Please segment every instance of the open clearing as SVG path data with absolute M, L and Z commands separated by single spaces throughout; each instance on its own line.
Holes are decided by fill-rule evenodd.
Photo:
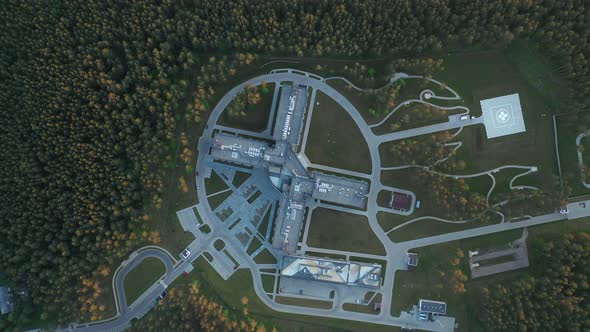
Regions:
M 348 114 L 337 102 L 330 98 L 322 92 L 318 92 L 316 95 L 314 108 L 305 152 L 309 159 L 313 163 L 366 173 L 369 173 L 371 169 L 371 161 L 369 151 L 365 140 L 356 124 Z
M 125 293 L 128 304 L 131 304 L 145 291 L 165 273 L 165 266 L 159 259 L 151 257 L 146 258 L 130 272 L 126 275 L 124 282 Z
M 374 254 L 386 254 L 383 246 L 371 229 L 369 225 L 366 217 L 323 208 L 317 208 L 313 210 L 307 242 L 307 246 L 314 247 Z

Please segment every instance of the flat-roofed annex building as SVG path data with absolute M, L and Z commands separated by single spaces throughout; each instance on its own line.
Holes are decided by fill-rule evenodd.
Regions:
M 368 183 L 361 181 L 322 173 L 314 172 L 315 185 L 312 197 L 320 200 L 348 206 L 352 206 L 358 208 L 365 208 L 368 191 Z
M 286 148 L 284 145 L 280 145 L 272 146 L 266 142 L 223 133 L 215 133 L 212 144 L 210 148 L 210 154 L 214 159 L 219 160 L 226 161 L 249 166 L 259 167 L 265 164 L 282 164 L 285 158 Z
M 328 259 L 311 257 L 289 256 L 284 256 L 281 265 L 281 277 L 320 281 L 355 286 L 377 288 L 381 286 L 381 272 L 382 268 L 380 264 L 372 263 L 365 263 Z
M 296 85 L 290 86 L 282 86 L 279 104 L 277 111 L 276 121 L 273 133 L 273 137 L 275 141 L 284 141 L 295 145 L 299 144 L 301 133 L 303 126 L 304 115 L 307 105 L 308 93 L 307 86 L 300 84 Z
M 424 299 L 420 299 L 419 302 L 418 307 L 419 311 L 424 313 L 441 314 L 443 315 L 446 314 L 447 308 L 447 304 L 444 302 Z

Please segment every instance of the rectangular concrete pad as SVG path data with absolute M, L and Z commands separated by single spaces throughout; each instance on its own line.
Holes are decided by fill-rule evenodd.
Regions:
M 484 120 L 484 124 L 486 129 L 487 138 L 494 138 L 518 133 L 526 131 L 520 103 L 519 94 L 512 94 L 510 95 L 502 96 L 489 99 L 481 100 L 480 103 Z
M 192 225 L 200 225 L 200 224 L 194 212 L 194 207 L 192 206 L 176 212 L 176 213 L 179 220 L 184 230 L 192 229 Z

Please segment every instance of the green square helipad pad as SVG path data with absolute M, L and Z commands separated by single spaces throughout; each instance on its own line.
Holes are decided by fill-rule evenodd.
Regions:
M 503 96 L 482 100 L 480 102 L 484 119 L 484 123 L 486 130 L 487 138 L 493 138 L 522 132 L 526 131 L 518 93 L 510 95 Z

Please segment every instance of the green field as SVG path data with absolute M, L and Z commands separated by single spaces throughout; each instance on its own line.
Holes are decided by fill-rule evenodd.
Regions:
M 430 219 L 419 220 L 389 233 L 388 236 L 394 242 L 402 242 L 420 238 L 428 237 L 448 233 L 460 231 L 468 229 L 492 225 L 500 221 L 498 217 L 494 217 L 489 220 L 484 221 L 478 220 L 462 223 L 447 223 Z
M 381 125 L 372 129 L 376 135 L 382 135 L 392 132 L 401 131 L 448 121 L 448 116 L 459 113 L 463 110 L 442 110 L 417 103 L 413 103 L 411 104 L 400 108 L 394 113 Z M 459 102 L 454 102 L 451 106 L 459 105 Z
M 214 171 L 213 171 L 210 178 L 206 178 L 204 182 L 205 182 L 205 190 L 207 195 L 210 195 L 226 189 L 229 188 L 229 187 L 220 176 Z
M 535 165 L 539 167 L 538 176 L 541 187 L 547 189 L 555 189 L 553 178 L 557 173 L 553 140 L 553 127 L 551 119 L 551 112 L 563 110 L 555 107 L 564 104 L 568 97 L 567 85 L 551 73 L 551 68 L 544 61 L 542 56 L 531 47 L 517 45 L 506 50 L 471 53 L 453 54 L 445 58 L 444 71 L 434 77 L 446 83 L 461 95 L 474 115 L 481 114 L 479 100 L 514 93 L 519 93 L 526 128 L 526 132 L 487 140 L 483 126 L 471 126 L 465 128 L 458 138 L 465 144 L 458 152 L 458 158 L 464 160 L 469 164 L 468 171 L 481 171 L 508 164 L 527 165 Z M 534 77 L 552 77 L 540 86 Z M 548 94 L 548 90 L 562 92 Z
M 159 259 L 151 257 L 146 258 L 127 274 L 124 281 L 124 285 L 126 298 L 129 305 L 133 303 L 133 302 L 165 273 L 165 266 Z
M 324 309 L 332 309 L 332 302 L 328 301 L 324 301 L 308 299 L 294 298 L 293 297 L 277 296 L 276 302 L 283 304 L 295 306 L 299 306 L 306 307 Z
M 216 209 L 216 208 L 224 202 L 228 197 L 232 195 L 233 191 L 229 190 L 230 191 L 223 192 L 207 198 L 207 199 L 212 210 Z
M 264 290 L 269 293 L 273 292 L 274 288 L 275 276 L 263 274 L 261 276 Z
M 236 188 L 240 187 L 246 180 L 250 178 L 251 174 L 251 173 L 239 171 L 237 171 L 234 176 L 232 183 Z
M 257 264 L 276 264 L 277 260 L 275 256 L 271 254 L 269 250 L 267 249 L 263 249 L 254 259 Z
M 317 92 L 315 100 L 316 104 L 314 108 L 305 152 L 312 163 L 336 167 L 349 170 L 367 173 L 371 172 L 371 161 L 367 144 L 361 132 L 348 114 L 337 102 L 330 98 L 322 92 Z
M 366 217 L 324 208 L 315 208 L 313 212 L 307 240 L 307 245 L 313 247 L 350 251 L 384 255 L 385 251 L 381 243 L 370 228 Z

